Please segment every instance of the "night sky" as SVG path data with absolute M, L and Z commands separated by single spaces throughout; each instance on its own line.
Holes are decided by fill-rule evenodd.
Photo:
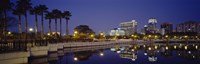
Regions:
M 79 25 L 88 25 L 97 33 L 101 32 L 102 31 L 108 33 L 111 29 L 119 27 L 119 23 L 124 22 L 130 21 L 134 19 L 138 22 L 138 30 L 139 32 L 141 28 L 148 23 L 148 19 L 151 18 L 156 18 L 158 21 L 158 25 L 156 26 L 160 28 L 160 24 L 164 22 L 172 22 L 174 26 L 179 23 L 190 20 L 200 21 L 200 0 L 32 0 L 33 6 L 40 4 L 42 4 L 46 5 L 49 9 L 50 10 L 54 9 L 58 9 L 62 11 L 67 10 L 71 11 L 72 15 L 71 19 L 69 21 L 69 30 L 71 35 L 72 33 L 74 28 Z M 34 20 L 34 16 L 32 15 L 28 15 L 29 28 L 30 27 L 34 27 L 35 22 Z M 48 30 L 48 20 L 45 20 L 45 32 L 49 31 Z M 63 33 L 65 33 L 65 21 L 63 18 Z M 16 31 L 17 29 L 17 25 L 16 27 L 12 27 L 10 30 Z M 54 32 L 54 21 L 53 19 L 52 26 L 53 24 L 52 29 Z M 40 16 L 39 19 L 40 21 Z M 39 26 L 41 25 L 40 23 Z M 58 25 L 59 26 L 59 22 Z M 58 28 L 59 31 L 59 27 Z

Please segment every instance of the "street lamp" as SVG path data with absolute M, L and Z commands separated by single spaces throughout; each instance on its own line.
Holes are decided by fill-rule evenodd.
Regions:
M 159 38 L 157 37 L 159 36 L 155 35 L 155 39 Z
M 33 28 L 29 28 L 29 31 L 32 32 L 33 30 Z
M 74 57 L 74 60 L 77 61 L 79 59 L 76 57 Z
M 75 38 L 78 33 L 78 31 L 74 31 L 73 37 L 74 36 Z
M 77 34 L 78 32 L 79 31 L 74 31 L 74 34 Z
M 166 35 L 165 38 L 168 38 L 170 36 Z
M 8 32 L 8 35 L 12 34 L 10 33 L 12 32 Z
M 93 34 L 90 35 L 93 39 L 94 35 Z

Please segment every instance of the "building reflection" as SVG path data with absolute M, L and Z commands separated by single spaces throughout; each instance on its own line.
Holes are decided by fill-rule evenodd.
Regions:
M 119 54 L 121 58 L 132 59 L 130 60 L 135 61 L 137 58 L 137 46 L 133 46 L 133 47 L 123 49 L 123 46 L 121 49 L 122 52 Z
M 157 57 L 156 54 L 159 50 L 158 51 L 159 46 L 157 45 L 147 45 L 147 48 L 145 49 L 145 53 L 148 53 L 146 54 L 148 57 L 148 61 L 153 62 L 157 61 Z
M 172 47 L 168 45 L 161 47 L 160 50 L 161 56 L 168 57 L 172 56 Z M 175 48 L 176 48 L 176 47 L 175 46 Z
M 176 54 L 178 57 L 190 59 L 200 59 L 200 49 L 198 49 L 198 46 L 200 45 L 196 45 L 194 44 L 192 45 L 185 45 L 184 48 L 182 48 L 176 51 Z M 187 48 L 185 47 L 187 46 Z
M 158 56 L 163 56 L 164 58 L 171 57 L 175 54 L 175 56 L 176 56 L 187 59 L 200 59 L 200 49 L 198 47 L 200 46 L 197 44 L 169 44 L 171 45 L 167 44 L 161 44 L 163 45 L 157 44 L 152 44 L 138 45 L 134 45 L 136 44 L 125 47 L 114 47 L 110 49 L 110 50 L 114 52 L 119 53 L 119 56 L 122 58 L 131 59 L 132 61 L 136 61 L 138 58 L 138 52 L 140 51 L 144 51 L 144 56 L 147 56 L 148 61 L 153 62 L 157 61 L 159 59 Z

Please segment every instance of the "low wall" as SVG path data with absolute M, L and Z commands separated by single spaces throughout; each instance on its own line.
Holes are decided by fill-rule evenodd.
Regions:
M 11 52 L 13 53 L 8 53 L 0 54 L 0 64 L 21 64 L 29 62 L 28 61 L 29 53 L 27 52 Z

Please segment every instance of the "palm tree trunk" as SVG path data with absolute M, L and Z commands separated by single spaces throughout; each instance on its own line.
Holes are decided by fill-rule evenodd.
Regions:
M 27 18 L 27 14 L 23 15 L 25 16 L 25 41 L 27 41 L 27 37 L 28 27 Z
M 6 33 L 7 27 L 7 17 L 6 10 L 4 10 L 4 26 L 3 30 L 4 36 L 4 41 L 7 41 L 7 31 Z
M 21 38 L 22 29 L 21 26 L 21 15 L 18 15 L 18 28 L 20 36 L 19 34 L 20 39 L 19 37 L 20 40 Z
M 57 38 L 57 19 L 55 19 L 55 26 L 56 36 Z
M 35 35 L 36 39 L 37 37 L 38 33 L 37 35 L 38 31 L 38 21 L 37 14 L 35 14 L 35 21 L 36 23 L 35 28 L 36 26 Z
M 62 18 L 60 18 L 60 39 L 62 35 Z
M 42 30 L 41 35 L 42 39 L 44 35 L 44 25 L 43 21 L 44 23 L 43 16 L 43 12 L 41 16 L 42 22 Z
M 52 35 L 51 26 L 51 19 L 49 19 L 49 29 L 50 35 Z
M 68 20 L 66 18 L 66 34 L 67 38 L 69 34 L 68 25 Z

